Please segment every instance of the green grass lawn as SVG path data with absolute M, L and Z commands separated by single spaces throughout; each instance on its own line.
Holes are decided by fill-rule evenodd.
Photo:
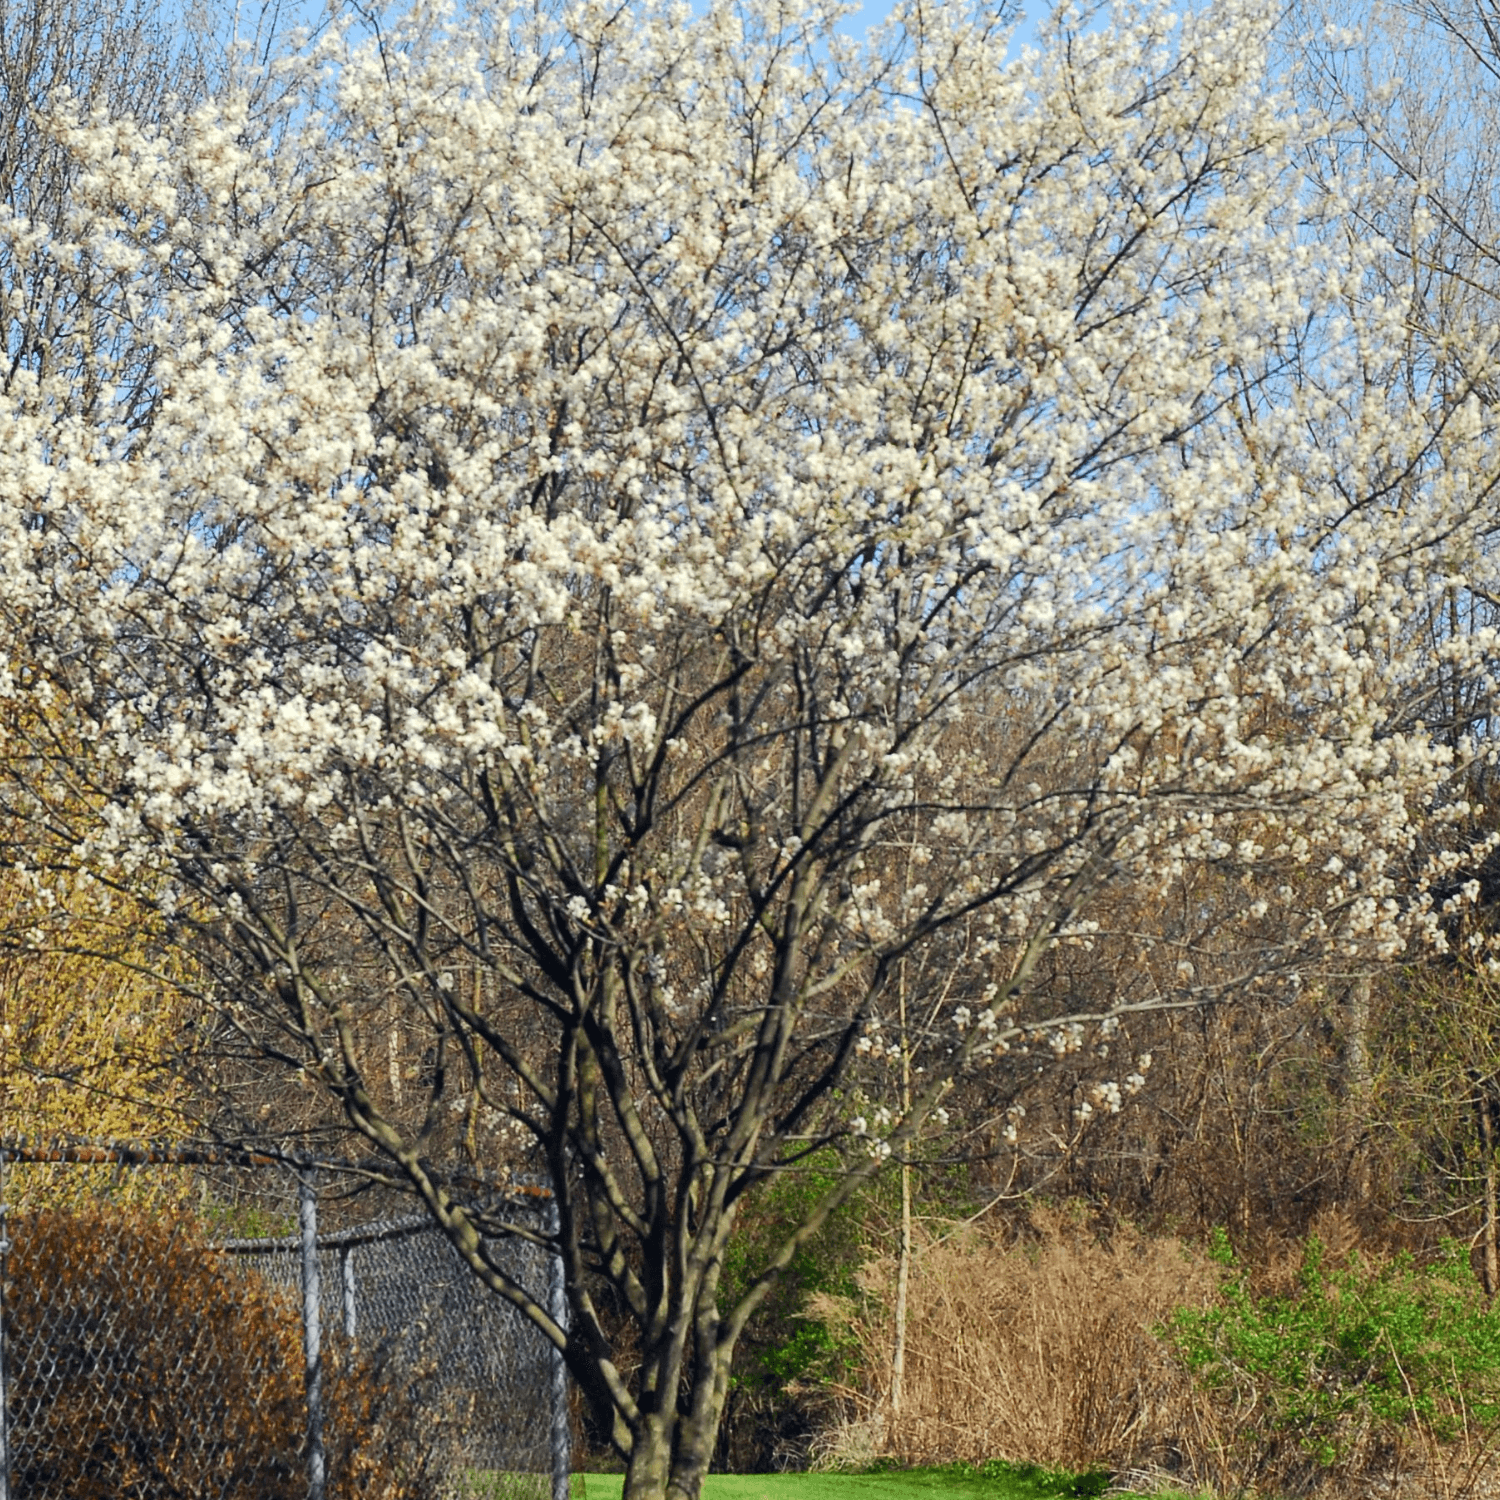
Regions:
M 701 1500 L 1050 1500 L 1079 1494 L 1079 1486 L 1069 1485 L 1066 1477 L 1016 1471 L 983 1473 L 952 1468 L 855 1474 L 845 1473 L 791 1473 L 756 1475 L 709 1475 L 705 1481 Z M 621 1500 L 623 1479 L 620 1475 L 588 1474 L 580 1487 L 575 1478 L 574 1500 Z M 1083 1493 L 1099 1494 L 1098 1487 L 1089 1487 Z
M 894 1470 L 871 1473 L 794 1473 L 755 1475 L 710 1475 L 705 1481 L 702 1500 L 1084 1500 L 1102 1494 L 1108 1479 L 1102 1474 L 1078 1476 L 1037 1469 L 1031 1466 L 991 1463 L 979 1470 L 961 1464 L 934 1469 Z M 624 1480 L 620 1475 L 590 1474 L 574 1476 L 573 1500 L 620 1500 Z
M 853 1473 L 785 1473 L 754 1475 L 709 1475 L 705 1482 L 701 1500 L 1090 1500 L 1103 1494 L 1108 1478 L 1102 1472 L 1083 1476 L 993 1461 L 978 1469 L 962 1464 L 940 1468 Z M 573 1475 L 572 1500 L 622 1500 L 623 1475 L 590 1473 Z M 499 1482 L 491 1492 L 482 1482 L 475 1487 L 475 1498 L 492 1494 L 496 1500 L 519 1500 L 498 1476 Z M 526 1500 L 545 1500 L 545 1476 L 527 1475 Z M 1160 1492 L 1153 1500 L 1192 1500 L 1175 1492 Z

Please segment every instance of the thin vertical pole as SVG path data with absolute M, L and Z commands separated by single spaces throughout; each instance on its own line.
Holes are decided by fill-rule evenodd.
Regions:
M 343 1250 L 341 1260 L 344 1334 L 351 1341 L 355 1338 L 357 1330 L 356 1295 L 356 1283 L 353 1263 L 354 1247 L 350 1245 Z
M 552 1500 L 570 1500 L 571 1451 L 567 1396 L 567 1371 L 562 1352 L 554 1346 L 551 1352 L 551 1424 Z M 556 1249 L 550 1268 L 548 1312 L 553 1321 L 566 1332 L 568 1325 L 568 1315 L 560 1208 L 554 1189 L 549 1226 L 556 1239 Z
M 320 1312 L 320 1281 L 317 1257 L 317 1219 L 316 1194 L 313 1169 L 308 1168 L 299 1173 L 299 1214 L 301 1234 L 303 1324 L 307 1411 L 307 1431 L 309 1500 L 325 1500 L 326 1464 L 324 1447 Z
M 1492 1300 L 1500 1291 L 1500 1232 L 1497 1228 L 1497 1167 L 1493 1106 L 1489 1079 L 1479 1079 L 1475 1098 L 1483 1167 L 1483 1217 L 1481 1230 L 1483 1249 L 1482 1282 L 1485 1295 Z
M 901 1165 L 901 1212 L 894 1314 L 894 1335 L 891 1364 L 889 1406 L 886 1437 L 888 1446 L 898 1442 L 897 1429 L 903 1403 L 910 1275 L 912 1252 L 912 1184 L 909 1157 Z M 911 1048 L 907 1030 L 906 975 L 905 958 L 898 965 L 898 997 L 899 1043 L 901 1050 L 900 1104 L 903 1121 L 910 1113 L 912 1108 L 911 1079 Z

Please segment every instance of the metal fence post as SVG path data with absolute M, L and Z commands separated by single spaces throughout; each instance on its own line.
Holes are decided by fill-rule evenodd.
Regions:
M 325 1500 L 326 1464 L 324 1447 L 320 1312 L 320 1281 L 317 1257 L 317 1220 L 316 1193 L 313 1169 L 309 1167 L 299 1172 L 299 1215 L 301 1234 L 301 1269 L 306 1387 L 309 1500 Z
M 569 1500 L 571 1460 L 569 1419 L 567 1397 L 567 1368 L 561 1351 L 554 1346 L 551 1350 L 551 1422 L 552 1500 Z M 557 1250 L 550 1265 L 548 1312 L 553 1321 L 566 1332 L 568 1325 L 568 1313 L 559 1203 L 554 1190 L 550 1219 L 552 1232 L 557 1236 Z
M 354 1246 L 348 1246 L 343 1249 L 341 1256 L 343 1315 L 344 1332 L 346 1337 L 352 1341 L 357 1333 L 356 1292 L 356 1282 L 353 1262 Z

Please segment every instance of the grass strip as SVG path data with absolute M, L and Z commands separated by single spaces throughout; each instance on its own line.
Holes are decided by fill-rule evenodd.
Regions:
M 752 1475 L 709 1474 L 704 1483 L 701 1500 L 1089 1500 L 1103 1494 L 1109 1477 L 1102 1471 L 1081 1475 L 992 1460 L 980 1467 L 960 1464 L 924 1469 L 887 1469 L 864 1473 L 787 1473 Z M 623 1476 L 616 1474 L 575 1475 L 572 1500 L 622 1500 Z
M 981 1466 L 960 1464 L 918 1469 L 883 1468 L 863 1473 L 781 1473 L 750 1475 L 713 1474 L 705 1479 L 701 1500 L 1092 1500 L 1105 1494 L 1111 1477 L 1102 1469 L 1079 1474 L 992 1459 Z M 473 1474 L 468 1492 L 472 1500 L 548 1500 L 546 1475 Z M 623 1474 L 579 1473 L 572 1476 L 572 1500 L 622 1500 Z M 1184 1492 L 1157 1492 L 1152 1500 L 1195 1500 Z

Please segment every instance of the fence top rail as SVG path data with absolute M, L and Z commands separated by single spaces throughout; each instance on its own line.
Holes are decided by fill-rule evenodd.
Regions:
M 352 1160 L 313 1154 L 262 1150 L 211 1143 L 102 1140 L 58 1138 L 50 1142 L 32 1141 L 24 1137 L 0 1137 L 0 1163 L 63 1163 L 130 1166 L 157 1165 L 266 1167 L 277 1166 L 299 1172 L 314 1170 L 389 1178 L 391 1163 L 373 1159 Z M 471 1173 L 447 1173 L 437 1169 L 434 1173 L 453 1186 L 518 1199 L 550 1200 L 553 1196 L 550 1186 L 515 1175 L 502 1181 Z
M 402 1239 L 425 1233 L 441 1233 L 441 1227 L 427 1214 L 398 1219 L 379 1221 L 345 1230 L 318 1233 L 318 1248 L 339 1250 Z M 232 1254 L 279 1253 L 295 1253 L 301 1250 L 300 1237 L 295 1234 L 277 1237 L 239 1238 L 222 1241 L 206 1247 L 210 1250 Z

